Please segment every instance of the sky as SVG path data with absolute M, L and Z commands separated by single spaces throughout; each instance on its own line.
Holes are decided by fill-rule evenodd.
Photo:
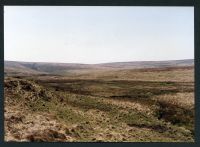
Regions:
M 194 7 L 156 7 L 120 6 L 62 6 L 4 6 L 4 59 L 14 61 L 43 62 L 79 63 L 85 63 L 90 64 L 112 62 L 143 61 L 176 60 L 183 59 L 194 59 Z

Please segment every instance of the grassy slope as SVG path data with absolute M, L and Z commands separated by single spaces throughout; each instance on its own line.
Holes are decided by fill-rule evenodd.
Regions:
M 6 140 L 27 141 L 165 141 L 194 141 L 194 88 L 193 69 L 177 69 L 161 71 L 135 71 L 131 70 L 121 71 L 101 71 L 66 77 L 49 76 L 39 77 L 29 77 L 29 79 L 5 78 L 5 95 L 6 99 L 5 104 L 6 128 Z M 43 124 L 36 121 L 35 117 L 42 120 Z M 32 126 L 28 125 L 31 120 Z M 21 114 L 13 112 L 24 112 Z M 40 116 L 44 116 L 43 120 Z M 51 134 L 49 138 L 47 134 Z M 30 129 L 35 128 L 35 130 Z

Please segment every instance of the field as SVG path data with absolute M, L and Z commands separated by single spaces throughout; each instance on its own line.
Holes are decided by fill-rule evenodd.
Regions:
M 46 69 L 39 73 L 32 71 L 28 74 L 22 71 L 13 72 L 14 66 L 6 70 L 4 83 L 5 105 L 5 141 L 49 141 L 78 142 L 194 142 L 194 66 L 178 66 L 168 67 L 130 68 L 90 68 L 84 67 L 83 69 L 77 68 L 60 73 L 56 72 L 49 74 Z

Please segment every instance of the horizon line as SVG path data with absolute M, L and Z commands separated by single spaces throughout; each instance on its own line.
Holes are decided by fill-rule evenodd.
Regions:
M 113 62 L 115 61 L 109 62 L 93 63 L 86 63 L 70 62 L 53 62 L 49 61 L 51 62 L 45 61 L 41 61 L 43 62 L 37 61 L 27 61 L 11 60 L 4 60 L 4 62 L 18 62 L 33 63 L 50 63 L 65 64 L 78 64 L 91 65 L 102 64 L 117 63 L 121 63 L 136 62 L 161 62 L 170 61 L 174 61 L 189 60 L 196 60 L 193 58 L 194 59 L 188 58 L 190 59 L 178 59 L 162 60 L 143 60 L 127 61 L 119 61 Z

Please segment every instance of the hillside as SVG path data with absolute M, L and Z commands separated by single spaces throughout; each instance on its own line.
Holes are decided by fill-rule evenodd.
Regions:
M 194 64 L 194 60 L 192 59 L 188 59 L 186 60 L 177 60 L 161 61 L 143 61 L 127 62 L 117 62 L 101 64 L 97 64 L 97 66 L 104 67 L 114 68 L 131 69 L 136 69 L 153 68 L 157 68 L 172 67 L 189 66 L 193 66 Z
M 67 142 L 194 142 L 194 68 L 189 61 L 178 61 L 179 66 L 174 67 L 175 63 L 173 60 L 174 65 L 170 63 L 171 67 L 153 68 L 150 67 L 137 69 L 111 68 L 105 69 L 105 65 L 83 65 L 65 64 L 35 63 L 37 66 L 30 66 L 34 63 L 19 63 L 21 64 L 6 63 L 7 68 L 8 66 L 14 69 L 20 69 L 20 75 L 16 72 L 11 74 L 7 73 L 4 80 L 4 91 L 5 95 L 4 99 L 5 133 L 5 141 L 58 142 L 56 141 Z M 62 75 L 53 75 L 50 69 L 52 65 L 58 70 L 68 70 L 71 66 L 71 71 Z M 102 66 L 98 68 L 93 66 Z M 35 74 L 31 73 L 36 70 Z M 29 71 L 28 75 L 25 71 Z M 47 71 L 46 67 L 50 68 Z
M 65 63 L 50 63 L 30 62 L 25 62 L 5 61 L 4 63 L 5 69 L 5 73 L 14 74 L 24 74 L 22 73 L 31 74 L 57 74 L 64 75 L 68 73 L 69 72 L 78 72 L 102 70 L 110 70 L 129 69 L 136 69 L 153 68 L 157 68 L 176 67 L 194 66 L 194 61 L 193 59 L 190 59 L 186 60 L 182 60 L 162 61 L 147 61 L 127 62 L 116 62 L 112 63 L 96 64 L 85 64 Z

